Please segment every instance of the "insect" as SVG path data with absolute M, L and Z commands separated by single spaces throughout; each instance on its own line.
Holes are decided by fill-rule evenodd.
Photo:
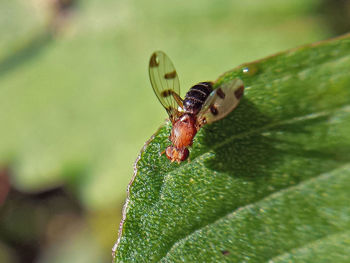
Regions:
M 173 64 L 167 55 L 161 51 L 157 51 L 152 54 L 149 64 L 149 77 L 154 91 L 159 100 L 166 110 L 172 123 L 172 129 L 169 138 L 172 144 L 163 151 L 171 162 L 175 161 L 179 163 L 187 159 L 189 155 L 188 147 L 192 145 L 193 139 L 200 128 L 204 125 L 214 122 L 223 118 L 233 110 L 238 104 L 244 93 L 244 86 L 242 80 L 237 78 L 214 89 L 212 82 L 201 82 L 191 87 L 183 100 L 180 96 L 180 87 L 178 75 Z

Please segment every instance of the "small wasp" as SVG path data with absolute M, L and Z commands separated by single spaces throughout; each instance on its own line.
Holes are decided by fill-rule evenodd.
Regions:
M 214 122 L 223 118 L 233 110 L 238 104 L 244 93 L 244 86 L 242 80 L 236 78 L 213 90 L 213 82 L 202 82 L 195 85 L 187 92 L 183 100 L 180 96 L 180 88 L 178 76 L 174 66 L 168 56 L 163 51 L 157 51 L 152 54 L 149 64 L 149 74 L 151 83 L 154 91 L 159 100 L 166 110 L 172 123 L 172 127 L 171 134 L 169 138 L 172 144 L 166 148 L 165 153 L 168 159 L 172 162 L 176 161 L 179 163 L 187 159 L 189 155 L 188 147 L 192 145 L 194 136 L 203 125 Z

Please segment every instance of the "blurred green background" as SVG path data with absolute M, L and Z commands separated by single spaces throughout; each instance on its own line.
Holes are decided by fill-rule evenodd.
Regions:
M 258 59 L 276 52 L 335 36 L 350 31 L 350 0 L 288 0 L 211 1 L 113 0 L 0 0 L 0 207 L 0 262 L 111 262 L 111 248 L 115 242 L 127 185 L 133 173 L 133 163 L 144 143 L 164 121 L 166 113 L 154 95 L 148 79 L 148 60 L 154 50 L 163 50 L 171 57 L 178 71 L 182 88 L 182 96 L 196 82 L 215 79 L 224 72 L 242 63 Z

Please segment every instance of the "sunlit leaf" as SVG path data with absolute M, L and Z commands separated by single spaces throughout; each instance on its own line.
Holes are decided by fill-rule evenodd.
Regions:
M 219 78 L 218 85 L 238 76 L 244 81 L 246 87 L 245 94 L 238 108 L 223 120 L 204 127 L 196 136 L 190 155 L 191 162 L 171 163 L 163 156 L 158 155 L 169 143 L 168 138 L 171 125 L 168 123 L 161 127 L 145 146 L 136 164 L 134 177 L 129 186 L 116 256 L 116 262 L 221 262 L 297 262 L 320 262 L 321 258 L 330 259 L 323 262 L 349 262 L 350 222 L 350 74 L 350 35 L 341 38 L 299 48 L 241 66 Z

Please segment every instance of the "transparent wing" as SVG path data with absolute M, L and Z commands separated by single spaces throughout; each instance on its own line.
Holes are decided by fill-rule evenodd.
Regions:
M 214 122 L 223 118 L 228 114 L 235 108 L 236 108 L 244 92 L 243 80 L 236 78 L 227 83 L 223 84 L 214 90 L 209 96 L 205 102 L 200 112 L 198 113 L 197 120 L 199 127 L 205 124 Z
M 179 79 L 176 71 L 174 66 L 168 56 L 164 52 L 160 51 L 155 51 L 152 55 L 150 59 L 149 66 L 149 74 L 151 83 L 154 91 L 159 100 L 164 107 L 166 109 L 171 120 L 174 120 L 180 114 L 178 110 L 179 105 L 183 109 L 183 104 L 180 95 L 180 90 Z

